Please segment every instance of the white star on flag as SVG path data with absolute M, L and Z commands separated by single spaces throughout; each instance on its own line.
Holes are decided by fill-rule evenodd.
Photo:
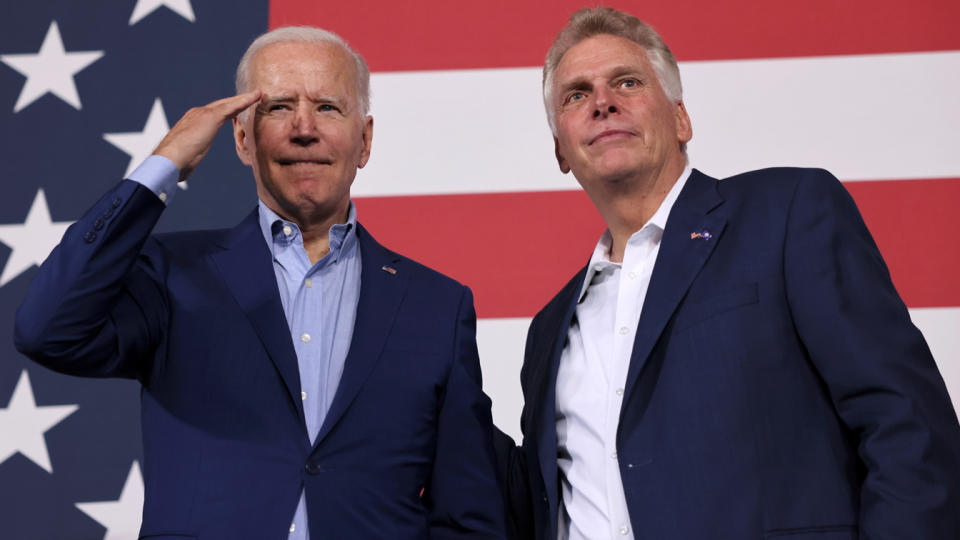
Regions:
M 12 251 L 0 276 L 0 288 L 32 266 L 41 264 L 59 243 L 63 235 L 72 222 L 52 222 L 47 203 L 43 189 L 39 189 L 23 224 L 14 224 L 0 225 L 0 241 L 10 247 Z
M 181 16 L 191 22 L 195 22 L 195 16 L 191 5 L 190 0 L 138 0 L 129 22 L 130 27 L 135 24 L 148 15 L 159 8 L 165 6 Z
M 56 21 L 52 21 L 38 54 L 12 54 L 0 55 L 0 60 L 23 75 L 27 78 L 13 110 L 15 114 L 49 92 L 53 94 L 79 111 L 82 107 L 74 79 L 75 75 L 104 55 L 103 51 L 66 52 Z
M 0 464 L 18 452 L 30 459 L 49 473 L 53 472 L 44 437 L 44 433 L 78 409 L 78 405 L 36 406 L 27 370 L 23 370 L 7 407 L 0 410 Z
M 124 177 L 128 177 L 146 158 L 153 154 L 154 150 L 169 130 L 169 124 L 160 99 L 156 98 L 143 128 L 141 132 L 110 133 L 103 135 L 104 139 L 131 156 Z M 179 182 L 178 186 L 182 189 L 187 189 L 187 182 Z
M 102 525 L 107 529 L 106 534 L 103 540 L 126 540 L 137 537 L 141 525 L 144 494 L 143 481 L 138 462 L 134 461 L 118 499 L 113 501 L 75 503 L 76 507 L 83 511 Z

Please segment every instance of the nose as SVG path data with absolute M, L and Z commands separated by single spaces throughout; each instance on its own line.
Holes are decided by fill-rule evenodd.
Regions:
M 615 114 L 619 112 L 615 97 L 606 87 L 601 86 L 594 91 L 594 103 L 593 118 L 598 119 L 605 118 L 612 114 Z
M 308 146 L 314 143 L 318 140 L 318 131 L 316 123 L 316 118 L 312 106 L 309 104 L 300 103 L 297 107 L 295 113 L 292 117 L 290 139 L 292 143 L 301 146 Z

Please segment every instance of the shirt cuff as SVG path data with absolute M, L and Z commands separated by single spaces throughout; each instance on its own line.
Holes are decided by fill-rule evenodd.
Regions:
M 151 155 L 140 164 L 127 178 L 138 183 L 151 190 L 164 204 L 169 205 L 177 191 L 179 171 L 172 161 L 165 157 L 157 155 Z

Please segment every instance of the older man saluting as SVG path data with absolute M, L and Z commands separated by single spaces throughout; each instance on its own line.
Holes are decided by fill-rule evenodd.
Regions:
M 364 60 L 337 35 L 314 28 L 282 28 L 261 36 L 248 49 L 237 70 L 238 95 L 187 112 L 142 166 L 98 201 L 68 232 L 41 269 L 17 315 L 16 344 L 27 355 L 52 369 L 77 375 L 133 377 L 142 381 L 145 499 L 141 537 L 222 539 L 345 538 L 502 538 L 503 507 L 496 481 L 489 401 L 482 391 L 475 339 L 475 314 L 469 289 L 379 245 L 359 223 L 350 196 L 351 183 L 370 156 L 374 120 L 368 115 L 369 73 Z M 259 207 L 234 229 L 149 235 L 167 203 L 207 151 L 218 129 L 232 117 L 238 157 L 254 171 Z
M 960 427 L 930 352 L 892 284 L 883 261 L 854 204 L 842 185 L 826 171 L 782 168 L 756 171 L 719 181 L 689 167 L 685 147 L 692 135 L 675 58 L 654 30 L 630 14 L 599 7 L 575 13 L 549 50 L 544 71 L 544 96 L 561 171 L 573 173 L 608 226 L 588 263 L 531 322 L 522 376 L 524 446 L 517 450 L 505 435 L 498 438 L 498 450 L 508 474 L 513 522 L 518 536 L 545 539 L 761 540 L 960 539 Z

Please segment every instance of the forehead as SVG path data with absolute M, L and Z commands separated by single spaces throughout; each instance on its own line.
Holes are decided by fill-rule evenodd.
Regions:
M 316 85 L 327 86 L 333 84 L 351 84 L 355 79 L 355 65 L 351 56 L 339 45 L 332 43 L 282 42 L 267 45 L 255 54 L 250 63 L 250 79 L 252 88 L 266 89 L 293 85 Z
M 592 76 L 604 74 L 607 70 L 626 66 L 642 70 L 651 70 L 653 66 L 649 62 L 646 51 L 638 44 L 625 38 L 606 34 L 601 34 L 584 39 L 569 49 L 563 56 L 556 69 L 554 80 L 556 85 L 575 79 L 588 78 Z

